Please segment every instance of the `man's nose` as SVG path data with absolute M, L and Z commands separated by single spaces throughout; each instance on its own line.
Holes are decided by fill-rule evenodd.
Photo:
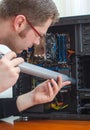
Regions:
M 39 45 L 40 43 L 40 37 L 39 37 L 35 39 L 34 42 L 35 45 Z

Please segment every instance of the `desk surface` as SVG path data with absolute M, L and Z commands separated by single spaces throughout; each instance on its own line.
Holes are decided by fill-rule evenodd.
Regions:
M 70 121 L 54 120 L 31 120 L 27 122 L 18 121 L 14 123 L 14 125 L 9 124 L 4 122 L 0 122 L 0 130 L 56 130 L 54 129 L 59 130 L 90 130 L 90 121 Z

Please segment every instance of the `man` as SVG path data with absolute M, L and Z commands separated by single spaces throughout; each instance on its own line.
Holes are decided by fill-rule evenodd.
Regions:
M 46 33 L 48 29 L 51 24 L 55 23 L 59 15 L 56 7 L 53 1 L 51 0 L 2 0 L 0 3 L 0 32 L 1 30 L 0 37 L 0 43 L 8 46 L 12 51 L 8 53 L 0 59 L 0 92 L 1 92 L 14 85 L 19 77 L 20 70 L 21 69 L 17 66 L 24 61 L 22 58 L 17 58 L 16 53 L 20 53 L 24 50 L 26 50 L 34 45 L 39 45 L 40 40 Z M 60 77 L 59 76 L 57 82 L 52 79 L 47 80 L 41 84 L 39 85 L 33 90 L 32 91 L 20 96 L 16 98 L 8 99 L 1 99 L 0 102 L 0 117 L 4 117 L 12 115 L 22 111 L 34 105 L 48 102 L 52 101 L 60 89 L 64 86 L 70 84 L 69 80 L 66 82 L 62 82 L 62 78 Z

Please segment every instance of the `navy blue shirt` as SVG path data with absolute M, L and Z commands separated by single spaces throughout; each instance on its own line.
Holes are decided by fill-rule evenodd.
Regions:
M 13 98 L 4 98 L 2 99 L 1 97 L 0 102 L 0 118 L 2 118 L 9 117 L 9 116 L 18 114 L 19 112 L 17 108 L 16 102 L 17 98 L 17 97 Z

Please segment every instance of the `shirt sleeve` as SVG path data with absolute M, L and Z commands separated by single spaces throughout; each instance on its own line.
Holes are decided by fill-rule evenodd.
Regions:
M 19 113 L 16 103 L 17 97 L 13 97 L 15 98 L 6 98 L 0 99 L 0 118 L 3 118 L 8 117 L 12 115 L 15 115 Z

